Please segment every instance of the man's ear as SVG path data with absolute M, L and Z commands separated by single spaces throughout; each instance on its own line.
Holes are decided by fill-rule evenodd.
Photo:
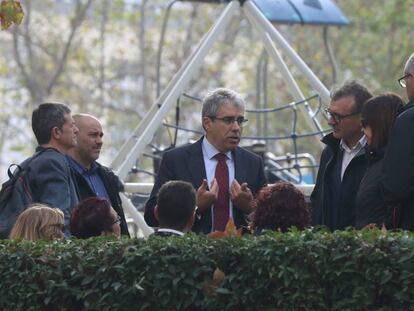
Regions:
M 191 231 L 191 229 L 193 226 L 195 221 L 196 215 L 195 216 L 196 212 L 195 210 L 194 212 L 191 216 L 189 220 L 187 225 L 188 231 Z
M 155 219 L 159 222 L 159 210 L 157 204 L 154 209 L 154 215 Z
M 207 132 L 208 129 L 210 129 L 212 121 L 209 117 L 203 117 L 202 119 L 202 123 L 203 129 Z
M 60 138 L 61 134 L 61 130 L 57 127 L 53 127 L 51 130 L 51 138 L 55 138 L 53 139 L 58 140 Z

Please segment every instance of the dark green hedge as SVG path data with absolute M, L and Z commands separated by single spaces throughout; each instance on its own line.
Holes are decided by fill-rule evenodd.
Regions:
M 185 238 L 151 238 L 147 241 L 136 239 L 129 240 L 97 239 L 48 243 L 44 242 L 33 243 L 8 241 L 0 241 L 0 310 L 239 310 L 412 310 L 414 305 L 414 236 L 406 232 L 395 233 L 370 230 L 366 231 L 345 231 L 332 234 L 321 231 L 311 232 L 270 233 L 260 237 L 232 238 L 214 240 L 198 236 L 189 236 Z M 217 287 L 212 286 L 213 273 L 218 268 L 225 273 L 224 281 Z

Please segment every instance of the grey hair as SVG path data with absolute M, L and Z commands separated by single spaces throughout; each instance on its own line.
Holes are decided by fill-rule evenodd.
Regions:
M 404 69 L 404 73 L 409 73 L 414 74 L 414 53 L 412 53 L 408 59 L 405 65 Z
M 61 103 L 55 102 L 48 102 L 40 105 L 33 111 L 32 116 L 32 129 L 37 140 L 39 145 L 41 145 L 49 143 L 51 139 L 51 132 L 54 127 L 61 129 L 66 121 L 65 116 L 66 114 L 70 114 L 71 112 L 70 108 L 66 105 Z
M 225 104 L 231 104 L 235 106 L 239 109 L 243 111 L 245 110 L 245 102 L 241 95 L 234 91 L 229 89 L 223 88 L 219 88 L 211 91 L 205 96 L 203 100 L 202 117 L 216 117 L 221 106 Z

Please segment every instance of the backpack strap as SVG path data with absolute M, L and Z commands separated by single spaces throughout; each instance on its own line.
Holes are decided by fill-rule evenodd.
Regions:
M 31 162 L 40 155 L 47 150 L 52 149 L 54 148 L 44 148 L 44 149 L 37 151 L 30 157 L 27 159 L 26 164 L 25 162 L 23 167 L 22 163 L 20 164 L 11 164 L 8 169 L 7 173 L 10 179 L 12 179 L 14 178 L 16 173 L 18 174 L 19 172 L 25 168 L 28 168 Z M 17 167 L 13 170 L 12 169 L 13 167 Z
M 13 179 L 16 172 L 19 173 L 22 169 L 21 165 L 15 164 L 11 164 L 8 169 L 7 172 L 9 179 Z M 12 169 L 13 167 L 17 167 L 13 170 Z

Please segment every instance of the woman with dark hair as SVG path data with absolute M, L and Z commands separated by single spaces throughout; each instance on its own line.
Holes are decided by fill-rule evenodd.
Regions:
M 110 235 L 120 236 L 120 218 L 119 216 L 106 199 L 97 197 L 91 197 L 83 200 L 72 209 L 70 223 L 71 234 L 78 238 L 87 238 L 95 236 Z
M 256 209 L 252 216 L 252 221 L 250 226 L 253 232 L 258 233 L 265 229 L 274 230 L 279 230 L 285 233 L 290 227 L 294 226 L 301 230 L 302 230 L 310 225 L 310 213 L 309 208 L 305 201 L 304 194 L 290 183 L 281 181 L 269 186 L 262 188 L 257 196 L 255 201 L 256 205 Z
M 361 124 L 364 132 L 367 138 L 366 156 L 368 161 L 368 167 L 360 184 L 356 199 L 356 221 L 355 225 L 358 230 L 368 225 L 373 224 L 380 226 L 385 225 L 389 228 L 393 228 L 393 224 L 392 216 L 394 207 L 387 207 L 381 196 L 380 180 L 381 180 L 384 153 L 396 118 L 403 105 L 403 100 L 397 94 L 387 93 L 371 98 L 365 103 L 361 112 Z

